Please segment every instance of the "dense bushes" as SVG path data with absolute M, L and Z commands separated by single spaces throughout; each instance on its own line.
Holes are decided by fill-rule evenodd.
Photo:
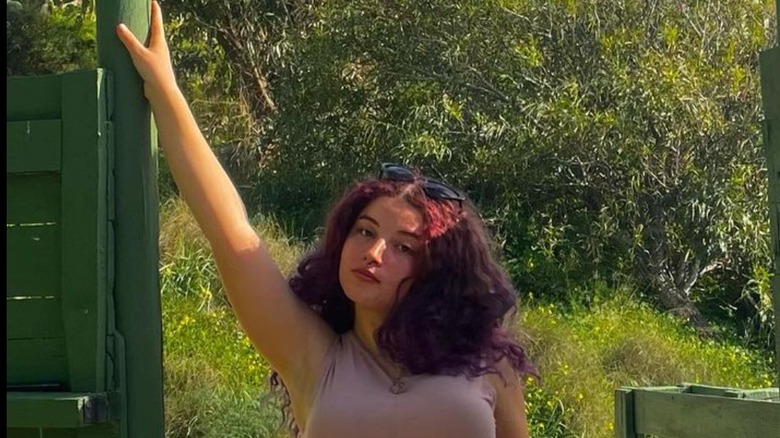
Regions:
M 464 188 L 482 210 L 502 248 L 503 259 L 520 291 L 551 299 L 588 303 L 592 296 L 572 294 L 591 281 L 639 285 L 646 300 L 681 315 L 703 334 L 711 334 L 724 324 L 760 345 L 771 345 L 770 260 L 766 170 L 761 143 L 757 55 L 773 41 L 772 2 L 730 1 L 701 3 L 622 1 L 605 6 L 595 2 L 490 0 L 428 1 L 241 2 L 164 0 L 169 32 L 179 78 L 206 133 L 252 208 L 274 213 L 288 231 L 315 237 L 327 205 L 354 179 L 375 172 L 378 161 L 406 161 Z M 35 74 L 90 66 L 89 54 L 94 44 L 94 17 L 89 9 L 59 2 L 8 2 L 8 74 Z M 175 193 L 166 173 L 164 193 Z
M 6 20 L 7 76 L 41 75 L 96 67 L 95 16 L 75 6 L 55 6 L 54 2 L 33 0 L 19 1 L 8 0 Z
M 770 266 L 766 168 L 761 143 L 757 55 L 772 39 L 769 3 L 733 1 L 703 4 L 660 1 L 652 8 L 639 1 L 616 2 L 605 8 L 594 2 L 553 1 L 405 1 L 388 3 L 366 0 L 323 3 L 309 27 L 292 41 L 285 68 L 276 71 L 273 90 L 279 114 L 268 121 L 272 149 L 255 187 L 253 201 L 265 208 L 275 208 L 296 225 L 314 231 L 326 205 L 354 178 L 373 173 L 380 160 L 409 161 L 466 189 L 485 214 L 503 247 L 505 260 L 519 289 L 554 300 L 589 301 L 589 295 L 572 297 L 573 288 L 595 281 L 639 284 L 649 301 L 681 315 L 705 335 L 717 330 L 708 320 L 740 317 L 745 335 L 770 334 L 771 310 L 768 306 Z

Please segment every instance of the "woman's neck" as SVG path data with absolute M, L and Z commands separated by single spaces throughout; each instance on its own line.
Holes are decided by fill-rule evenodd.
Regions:
M 376 361 L 385 371 L 391 378 L 396 379 L 400 378 L 407 373 L 402 365 L 393 361 L 377 344 L 375 338 L 375 334 L 385 319 L 372 313 L 362 312 L 355 308 L 354 326 L 353 331 L 363 345 L 376 360 Z
M 353 331 L 370 353 L 378 358 L 385 356 L 380 351 L 375 339 L 375 334 L 383 322 L 383 318 L 379 317 L 378 315 L 355 308 L 354 326 Z

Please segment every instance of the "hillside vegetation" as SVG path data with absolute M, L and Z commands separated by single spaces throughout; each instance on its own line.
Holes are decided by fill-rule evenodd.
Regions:
M 612 437 L 614 390 L 620 386 L 661 386 L 688 382 L 740 388 L 764 388 L 776 385 L 770 361 L 764 353 L 748 350 L 735 341 L 703 340 L 689 327 L 670 315 L 658 312 L 640 301 L 631 289 L 596 286 L 589 293 L 596 297 L 590 306 L 566 306 L 530 298 L 521 303 L 514 323 L 517 335 L 524 341 L 541 374 L 541 381 L 528 381 L 527 409 L 533 438 L 594 437 Z M 161 236 L 161 270 L 165 358 L 166 437 L 173 438 L 198 436 L 209 437 L 280 437 L 278 400 L 268 393 L 269 366 L 254 350 L 240 329 L 227 303 L 207 247 L 182 201 L 173 199 L 164 206 Z M 258 218 L 255 223 L 283 269 L 288 272 L 307 248 L 285 234 L 271 218 Z
M 529 383 L 528 408 L 534 437 L 610 437 L 614 388 L 621 385 L 664 385 L 689 382 L 747 388 L 771 386 L 775 319 L 771 303 L 772 259 L 757 55 L 776 41 L 774 0 L 679 1 L 675 0 L 394 0 L 161 0 L 178 80 L 208 140 L 238 186 L 256 225 L 285 272 L 317 241 L 327 206 L 355 179 L 376 173 L 379 161 L 406 162 L 463 189 L 477 205 L 494 238 L 499 257 L 520 293 L 516 326 L 543 378 Z M 169 437 L 272 437 L 279 432 L 276 400 L 267 394 L 268 364 L 255 354 L 238 327 L 222 291 L 209 250 L 180 200 L 160 155 L 162 214 L 160 265 L 165 339 L 166 417 Z M 95 16 L 92 1 L 13 0 L 7 2 L 7 75 L 38 75 L 95 67 Z

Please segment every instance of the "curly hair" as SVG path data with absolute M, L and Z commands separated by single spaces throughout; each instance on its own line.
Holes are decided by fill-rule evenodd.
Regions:
M 419 181 L 366 180 L 354 184 L 327 215 L 325 235 L 318 247 L 303 259 L 289 282 L 292 291 L 309 306 L 338 334 L 350 331 L 354 324 L 354 306 L 345 294 L 339 281 L 340 255 L 346 239 L 360 213 L 376 198 L 401 196 L 422 214 L 425 257 L 405 297 L 397 302 L 375 335 L 378 346 L 397 362 L 402 364 L 413 374 L 439 374 L 475 376 L 497 372 L 496 363 L 505 358 L 520 376 L 536 375 L 535 369 L 527 359 L 523 348 L 503 326 L 505 317 L 516 308 L 516 292 L 506 274 L 494 258 L 487 232 L 473 205 L 467 201 L 434 200 L 426 195 Z M 298 429 L 290 412 L 289 394 L 277 373 L 273 372 L 271 378 L 272 387 L 283 390 L 284 402 L 282 412 L 286 424 L 295 435 Z

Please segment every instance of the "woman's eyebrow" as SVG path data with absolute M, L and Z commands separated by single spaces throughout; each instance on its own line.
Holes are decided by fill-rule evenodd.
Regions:
M 371 217 L 365 214 L 363 214 L 358 217 L 358 220 L 363 219 L 368 221 L 372 223 L 376 226 L 379 227 L 379 225 L 378 221 Z
M 406 236 L 410 237 L 416 240 L 421 240 L 421 234 L 415 233 L 410 231 L 402 230 L 398 230 L 397 233 Z M 362 219 L 370 222 L 376 226 L 377 228 L 381 228 L 379 222 L 370 216 L 365 214 L 363 214 L 358 217 L 358 220 Z
M 421 235 L 419 234 L 408 231 L 402 230 L 398 230 L 398 233 L 409 237 L 419 241 L 420 239 L 421 241 Z

